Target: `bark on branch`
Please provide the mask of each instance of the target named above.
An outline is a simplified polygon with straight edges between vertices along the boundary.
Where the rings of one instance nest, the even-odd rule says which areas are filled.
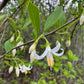
[[[5,7],[9,0],[3,0],[1,4],[0,2],[0,11]]]

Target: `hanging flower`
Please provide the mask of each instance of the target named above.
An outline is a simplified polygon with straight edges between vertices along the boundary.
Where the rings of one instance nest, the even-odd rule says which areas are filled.
[[[80,24],[81,26],[84,22],[84,14],[82,14],[80,18]]]
[[[36,44],[35,43],[31,45],[29,49],[29,53],[30,53],[36,48]]]
[[[20,71],[23,73],[27,74],[27,70],[31,70],[32,68],[33,67],[29,65],[27,68],[25,65],[22,66],[19,64]]]
[[[16,49],[13,49],[12,52],[13,56],[17,55],[16,54]]]
[[[13,66],[10,66],[9,71],[9,75],[13,70]]]
[[[60,43],[58,43],[56,47],[52,49],[51,49],[49,45],[47,46],[43,54],[40,56],[38,54],[37,55],[35,50],[33,51],[33,55],[35,59],[40,60],[44,58],[46,55],[48,63],[48,64],[51,68],[52,67],[54,63],[53,54],[57,56],[62,56],[64,52],[65,51],[61,48],[60,47]],[[61,50],[61,53],[58,53],[59,50]]]
[[[18,67],[16,67],[16,76],[19,77],[20,71]]]
[[[33,62],[35,58],[34,54],[35,52],[35,51],[34,49],[30,55],[30,63],[34,63]]]
[[[20,49],[23,50],[24,48],[24,46],[21,46]],[[23,42],[20,43],[23,44]]]
[[[70,39],[69,41],[68,39],[66,42],[66,47],[70,47],[71,43]]]
[[[10,40],[10,42],[13,42],[14,40],[14,35],[13,35]]]

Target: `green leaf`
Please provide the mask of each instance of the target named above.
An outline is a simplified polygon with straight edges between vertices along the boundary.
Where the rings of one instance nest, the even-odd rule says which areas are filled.
[[[14,27],[15,32],[17,32],[16,27],[17,29],[15,21],[11,18],[8,17],[8,18],[11,22],[13,27]]]
[[[68,62],[68,67],[72,67],[72,63],[70,62]]]
[[[10,40],[7,40],[4,45],[6,52],[13,48],[14,47],[14,43],[11,43]]]
[[[73,52],[70,50],[69,49],[68,54],[69,56],[73,56]]]
[[[31,20],[34,27],[36,34],[36,38],[39,33],[40,27],[40,23],[39,12],[38,7],[33,4],[30,2],[29,2],[28,6],[28,10],[29,16]]]
[[[6,15],[0,15],[0,20],[4,18]]]
[[[66,21],[66,17],[64,12],[62,12],[62,14],[59,19],[58,22],[59,22],[59,26],[58,27],[62,26],[65,22]]]
[[[47,19],[44,26],[44,32],[45,32],[51,27],[55,24],[56,24],[57,21],[62,19],[60,18],[64,16],[64,13],[61,6],[57,6],[55,10]]]
[[[74,57],[73,59],[74,61],[78,61],[80,59],[78,57]]]
[[[66,56],[62,56],[61,59],[68,59],[68,57]]]
[[[32,19],[28,18],[22,28],[23,31],[26,27],[27,28],[28,25],[31,24],[31,20]]]

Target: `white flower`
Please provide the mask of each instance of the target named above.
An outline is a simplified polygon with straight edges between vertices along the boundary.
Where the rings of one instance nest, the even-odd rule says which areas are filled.
[[[9,71],[9,75],[13,70],[13,66],[10,66]]]
[[[69,40],[67,40],[66,43],[66,47],[69,47],[71,45],[71,41]]]
[[[40,60],[44,58],[46,55],[48,63],[48,64],[51,68],[52,67],[54,63],[53,54],[56,56],[62,56],[64,52],[65,51],[61,48],[60,47],[60,43],[58,43],[56,47],[52,49],[51,50],[50,46],[47,46],[43,54],[39,56],[40,55],[36,54],[36,51],[33,51],[33,57],[34,55],[35,59]],[[61,53],[58,53],[59,50],[61,50]]]
[[[31,52],[33,53],[30,54],[30,62],[32,63],[34,61],[35,57],[34,52],[35,54],[35,50]]]
[[[22,67],[19,63],[19,67],[20,69],[19,70],[23,73],[27,74],[27,70],[31,70],[32,68],[33,67],[29,65],[27,68],[24,64]]]
[[[12,52],[12,53],[14,57],[16,53],[16,49],[13,49]]]
[[[80,20],[80,24],[81,26],[84,22],[84,15],[81,15]]]
[[[53,56],[51,52],[51,50],[49,46],[48,49],[48,53],[46,54],[47,60],[49,66],[52,67],[54,63]]]
[[[16,76],[19,77],[20,71],[18,67],[16,67]]]
[[[36,45],[35,43],[31,45],[29,49],[29,53],[30,53],[35,49]]]
[[[13,42],[14,40],[14,36],[12,36],[10,40],[10,42]]]

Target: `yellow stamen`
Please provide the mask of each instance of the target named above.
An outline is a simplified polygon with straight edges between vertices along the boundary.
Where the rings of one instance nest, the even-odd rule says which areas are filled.
[[[27,70],[25,70],[25,76],[27,74]]]
[[[49,58],[48,60],[48,64],[51,68],[53,66],[54,62],[53,63],[53,58]]]

